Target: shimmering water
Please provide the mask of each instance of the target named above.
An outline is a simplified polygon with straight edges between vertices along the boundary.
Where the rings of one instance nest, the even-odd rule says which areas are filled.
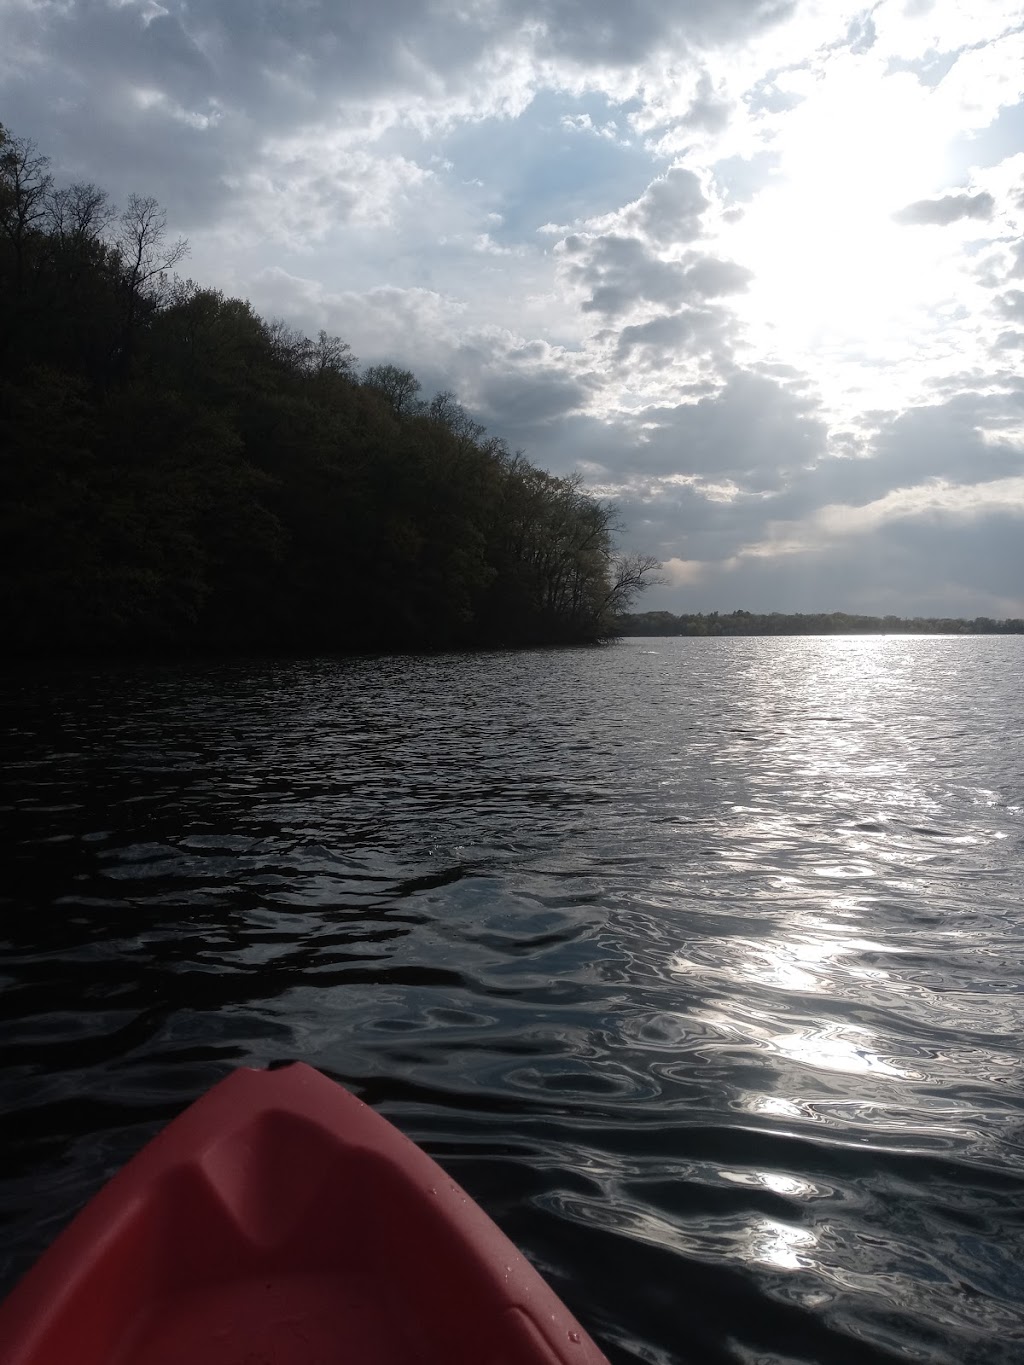
[[[163,1123],[234,1065],[302,1057],[349,1085],[433,1153],[529,1254],[616,1362],[1016,1362],[1024,1358],[1024,915],[1024,639],[635,640],[602,650],[218,665],[90,667],[17,673],[3,684],[9,750],[1,801],[11,839],[2,892],[0,1267],[6,1285],[96,1187]]]

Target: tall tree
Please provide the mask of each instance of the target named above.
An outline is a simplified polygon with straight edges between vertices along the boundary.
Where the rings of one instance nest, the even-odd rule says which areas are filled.
[[[166,242],[166,215],[154,197],[132,194],[120,217],[114,240],[114,247],[120,267],[120,281],[123,300],[122,333],[119,350],[122,365],[127,366],[134,352],[136,330],[143,317],[154,309],[169,282],[166,276],[189,252],[187,239],[180,238],[173,243]]]
[[[573,478],[551,476],[488,435],[449,389],[423,404],[417,376],[393,363],[370,366],[359,382],[350,345],[322,329],[314,340],[282,323],[265,323],[247,302],[172,274],[188,243],[167,240],[165,215],[153,199],[134,196],[116,221],[103,191],[87,183],[54,189],[45,158],[3,131],[0,135],[0,338],[8,345],[0,385],[0,638],[22,649],[273,647],[348,649],[595,640],[608,632],[609,618],[647,579],[654,561],[614,557],[612,512]]]
[[[369,366],[363,375],[363,384],[381,394],[397,416],[411,415],[419,409],[418,395],[422,386],[413,373],[393,364],[388,363]]]
[[[26,257],[30,239],[44,223],[47,215],[47,202],[52,183],[48,158],[39,154],[31,141],[13,137],[0,125],[0,232],[10,245],[14,259],[13,284],[18,293],[24,288],[27,269]]]

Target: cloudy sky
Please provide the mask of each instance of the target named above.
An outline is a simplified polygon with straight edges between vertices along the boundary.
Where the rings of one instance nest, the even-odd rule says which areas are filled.
[[[156,195],[192,247],[188,274],[250,299],[263,315],[342,335],[366,364],[388,358],[415,370],[428,390],[451,387],[490,429],[554,472],[581,471],[590,487],[620,504],[625,546],[659,555],[667,581],[644,605],[675,610],[822,610],[1024,616],[1024,29],[1020,0],[880,0],[869,8],[839,0],[194,0],[0,0],[0,121],[50,154],[59,179],[93,179],[122,200],[130,191]]]

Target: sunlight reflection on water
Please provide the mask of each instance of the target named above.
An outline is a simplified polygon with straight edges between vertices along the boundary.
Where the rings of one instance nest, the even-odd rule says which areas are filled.
[[[349,1083],[435,1153],[537,1261],[618,1362],[687,1360],[751,1362],[1016,1362],[1024,1352],[1024,1104],[1018,1004],[1024,961],[1021,644],[1016,639],[670,640],[598,651],[75,671],[30,679],[7,698],[16,733],[4,796],[18,836],[5,910],[2,1103],[18,1129],[0,1179],[0,1207],[12,1269],[148,1133],[232,1065],[301,1056]]]

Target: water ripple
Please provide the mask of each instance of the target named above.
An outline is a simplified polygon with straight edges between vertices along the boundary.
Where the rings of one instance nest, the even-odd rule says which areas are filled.
[[[1017,1362],[1024,1350],[1024,1079],[1017,1005],[1024,962],[1021,643],[1012,637],[959,640],[675,640],[596,651],[34,670],[8,675],[2,695],[9,756],[0,795],[9,841],[0,950],[3,1137],[0,1270],[8,1282],[86,1196],[164,1122],[232,1066],[302,1057],[351,1086],[433,1152],[527,1251],[618,1363]]]

